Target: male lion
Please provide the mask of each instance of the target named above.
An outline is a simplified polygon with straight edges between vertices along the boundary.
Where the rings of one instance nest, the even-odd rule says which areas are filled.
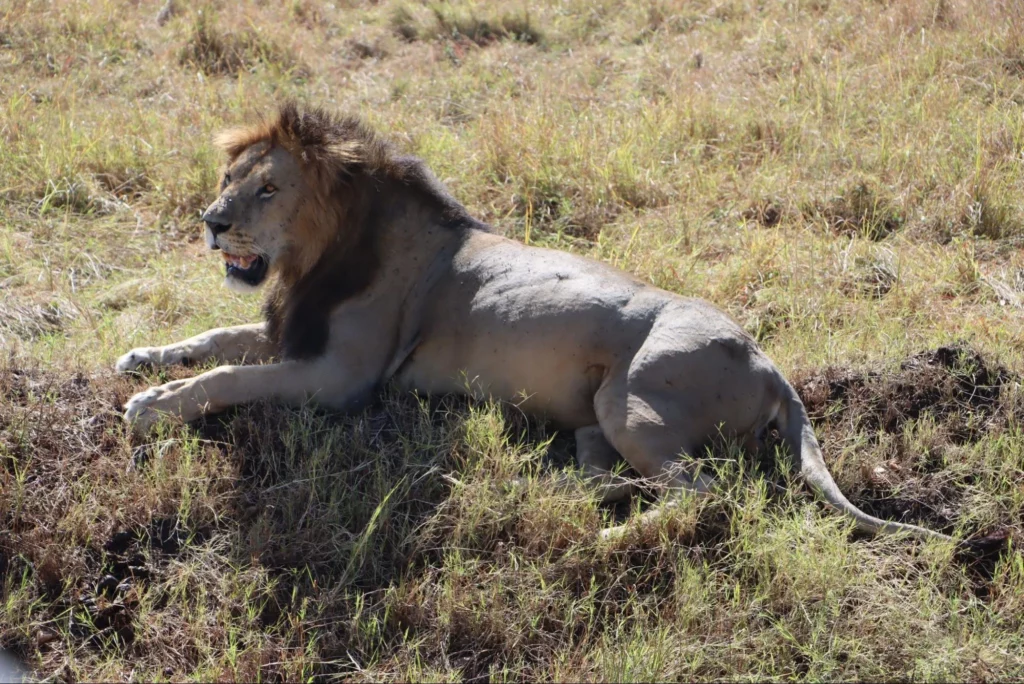
[[[521,402],[523,408],[575,433],[579,467],[609,501],[629,495],[630,483],[611,472],[620,457],[670,496],[684,491],[707,492],[712,479],[687,473],[680,460],[721,432],[757,446],[766,429],[775,425],[809,485],[865,531],[906,532],[921,538],[950,538],[913,525],[882,521],[859,510],[845,498],[828,472],[804,407],[792,387],[740,326],[712,305],[654,288],[602,263],[561,252],[526,246],[494,234],[467,213],[418,159],[404,156],[356,120],[288,104],[270,122],[225,133],[217,141],[229,157],[220,196],[204,213],[208,247],[222,252],[229,287],[253,290],[275,275],[265,308],[267,322],[212,330],[174,345],[134,349],[116,361],[118,371],[211,359],[228,365],[136,394],[127,402],[125,417],[139,432],[148,429],[163,413],[186,421],[242,403],[268,398],[296,404],[310,400],[348,410],[367,402],[387,380],[423,393],[467,393]]]

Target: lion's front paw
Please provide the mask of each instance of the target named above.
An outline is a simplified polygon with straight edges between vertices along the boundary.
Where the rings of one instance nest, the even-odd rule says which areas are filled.
[[[178,416],[180,411],[173,407],[169,397],[170,393],[165,386],[157,386],[136,394],[131,397],[125,405],[124,419],[131,427],[135,433],[141,435],[147,433],[163,415]]]
[[[153,357],[153,349],[144,347],[134,349],[123,355],[118,359],[115,365],[116,371],[120,373],[129,373],[143,367],[151,367],[157,365]]]

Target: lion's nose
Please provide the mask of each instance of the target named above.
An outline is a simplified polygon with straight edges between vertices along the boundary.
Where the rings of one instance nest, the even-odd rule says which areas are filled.
[[[215,219],[203,219],[206,225],[215,236],[219,235],[229,230],[232,224],[221,222]]]

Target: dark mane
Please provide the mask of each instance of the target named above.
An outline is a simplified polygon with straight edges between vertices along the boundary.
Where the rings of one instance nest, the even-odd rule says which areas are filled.
[[[270,339],[275,340],[283,357],[301,359],[322,355],[329,337],[329,315],[336,306],[366,290],[380,267],[379,241],[380,227],[391,223],[411,202],[434,215],[434,222],[450,229],[487,227],[472,217],[419,158],[398,153],[396,147],[354,116],[337,116],[319,107],[301,108],[294,103],[285,103],[272,121],[223,133],[216,140],[232,162],[253,144],[264,142],[287,149],[298,160],[313,194],[293,222],[296,248],[280,260],[279,275],[264,305]]]
[[[360,175],[396,181],[414,191],[420,198],[439,209],[447,221],[465,219],[478,223],[471,218],[466,210],[448,191],[421,159],[398,152],[394,145],[356,117],[335,115],[321,107],[300,108],[295,102],[288,102],[281,106],[275,119],[255,126],[224,132],[215,141],[227,153],[230,163],[254,143],[266,141],[291,150],[325,190],[333,191]]]

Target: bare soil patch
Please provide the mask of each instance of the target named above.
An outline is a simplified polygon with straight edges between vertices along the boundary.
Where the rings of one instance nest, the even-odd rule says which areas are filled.
[[[850,492],[852,500],[868,512],[883,518],[912,521],[948,531],[957,519],[966,481],[955,482],[941,475],[947,457],[989,435],[1002,430],[1021,413],[1020,376],[987,359],[965,342],[910,355],[893,372],[875,368],[857,369],[834,367],[799,375],[793,382],[816,426],[827,458],[838,459],[843,445],[862,436],[879,457],[874,464],[867,460],[853,484],[862,490]],[[925,442],[926,452],[906,431],[916,421],[929,421],[930,427]]]

